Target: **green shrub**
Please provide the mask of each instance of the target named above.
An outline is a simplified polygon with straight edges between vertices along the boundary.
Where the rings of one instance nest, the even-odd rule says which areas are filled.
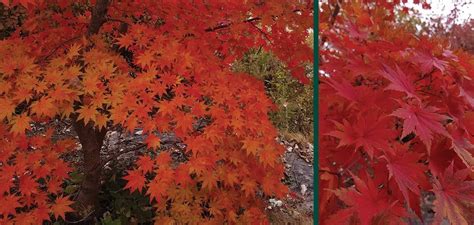
[[[278,106],[278,110],[274,112],[270,115],[273,122],[280,130],[282,134],[301,134],[311,141],[313,132],[313,94],[312,75],[311,78],[311,83],[307,85],[303,85],[293,78],[278,59],[270,53],[262,51],[261,49],[254,49],[246,54],[243,58],[234,64],[234,71],[243,72],[251,74],[264,81],[267,94]],[[308,65],[308,74],[312,74],[312,68]]]

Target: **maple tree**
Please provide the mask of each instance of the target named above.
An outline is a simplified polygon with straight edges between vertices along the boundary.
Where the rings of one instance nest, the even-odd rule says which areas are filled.
[[[34,224],[66,217],[71,211],[94,209],[97,205],[100,183],[100,172],[104,162],[100,157],[100,151],[107,131],[119,127],[131,132],[141,129],[147,151],[123,177],[127,182],[126,189],[147,194],[155,207],[155,224],[223,224],[245,224],[266,223],[264,196],[285,197],[289,190],[281,182],[284,170],[280,157],[285,150],[276,140],[278,133],[268,118],[268,113],[275,107],[265,94],[263,83],[250,75],[231,72],[232,63],[250,49],[260,47],[280,58],[293,76],[305,84],[309,80],[305,72],[305,62],[312,62],[312,50],[305,42],[312,27],[313,1],[122,1],[100,0],[75,1],[63,0],[1,0],[4,7],[21,7],[26,17],[8,37],[0,41],[0,162],[0,224]],[[65,194],[62,183],[73,169],[61,156],[77,148],[77,140],[57,135],[55,120],[71,120],[83,154],[84,181],[74,200]],[[169,152],[160,150],[160,135],[164,133],[174,133],[185,145],[186,162],[174,162]]]
[[[403,5],[406,1],[328,1],[319,7],[320,85],[319,140],[320,176],[319,207],[320,223],[328,224],[409,224],[412,219],[429,220],[422,211],[423,199],[429,193],[434,193],[434,224],[440,224],[444,221],[458,225],[469,225],[474,221],[474,177],[473,112],[474,108],[473,93],[474,56],[464,50],[450,48],[449,41],[442,37],[414,33],[409,24],[397,23],[396,13],[407,14],[411,10]],[[427,9],[431,6],[425,1],[413,1]]]

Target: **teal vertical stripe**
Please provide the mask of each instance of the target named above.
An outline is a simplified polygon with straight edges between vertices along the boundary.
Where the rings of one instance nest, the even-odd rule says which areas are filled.
[[[319,156],[318,152],[319,148],[318,116],[319,90],[319,29],[318,25],[319,13],[319,1],[314,1],[314,22],[313,26],[314,28],[313,39],[314,46],[313,73],[313,113],[314,121],[313,119],[314,150],[313,155],[314,153],[314,163],[313,167],[314,173],[314,190],[313,194],[314,198],[313,207],[314,211],[313,213],[314,217],[313,224],[319,224]]]

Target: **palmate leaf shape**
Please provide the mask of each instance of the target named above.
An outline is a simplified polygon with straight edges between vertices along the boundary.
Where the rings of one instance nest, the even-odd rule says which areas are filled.
[[[126,35],[126,34],[116,39],[117,40],[117,44],[122,48],[128,49],[134,42],[134,41],[131,37],[131,35]]]
[[[150,134],[146,137],[145,142],[146,143],[148,148],[153,149],[158,149],[160,147],[161,143],[161,141],[159,137],[153,134]]]
[[[449,133],[448,133],[441,123],[450,118],[449,117],[435,112],[439,110],[435,107],[431,106],[424,107],[421,105],[410,105],[405,103],[401,103],[402,107],[393,112],[392,115],[399,117],[404,119],[402,137],[405,137],[413,131],[429,149],[430,148],[434,133],[445,135],[446,137],[450,137]]]
[[[11,118],[11,117],[15,110],[15,106],[16,107],[10,99],[2,98],[0,98],[0,108],[3,110],[0,110],[0,119],[2,120],[6,118]]]
[[[390,117],[379,117],[376,113],[360,114],[359,118],[351,125],[345,118],[342,123],[335,122],[337,130],[328,133],[328,135],[336,137],[340,140],[338,147],[348,145],[355,145],[356,149],[362,147],[368,153],[370,157],[373,157],[376,150],[382,149],[388,147],[388,140],[393,139],[395,132],[389,128]]]
[[[69,200],[68,197],[62,196],[58,196],[55,200],[54,204],[52,205],[51,210],[53,214],[56,218],[62,217],[60,218],[66,218],[64,213],[71,212],[74,210],[70,207],[72,205],[73,201]]]
[[[460,169],[458,166],[463,164],[462,160],[457,156],[456,152],[452,150],[452,141],[448,138],[441,138],[437,140],[434,140],[430,153],[428,160],[429,160],[429,168],[431,173],[435,176],[442,176],[446,168],[454,161],[455,163],[456,169]]]
[[[395,145],[395,147],[385,152],[384,156],[382,156],[387,162],[386,166],[389,172],[389,179],[394,179],[406,202],[409,207],[413,208],[418,209],[419,201],[416,201],[415,205],[410,205],[409,191],[415,194],[419,199],[421,187],[426,188],[429,184],[428,177],[425,173],[428,168],[418,161],[422,158],[421,155],[415,152],[408,152],[406,147],[399,145]]]
[[[25,175],[21,177],[20,178],[20,192],[25,195],[31,195],[36,193],[38,184],[37,183],[31,176]]]
[[[370,91],[370,89],[363,86],[355,87],[345,80],[337,81],[333,79],[329,78],[328,77],[327,81],[329,85],[337,91],[339,95],[353,102],[357,102],[364,103],[364,94],[365,94]]]
[[[356,186],[349,189],[340,189],[335,191],[336,196],[342,200],[348,207],[337,212],[326,220],[324,224],[346,224],[353,219],[358,220],[362,224],[373,224],[374,221],[384,221],[380,224],[402,224],[401,217],[407,215],[405,210],[399,202],[390,198],[386,191],[378,189],[371,179],[366,182],[357,176],[353,176],[353,177]]]
[[[24,133],[25,131],[30,129],[30,123],[32,122],[31,118],[28,115],[24,114],[20,114],[22,115],[15,116],[12,120],[12,126],[11,130],[13,133],[20,134]]]
[[[11,195],[5,195],[3,194],[0,198],[0,199],[3,204],[0,205],[0,215],[11,215],[15,214],[16,210],[17,207],[18,209],[21,205],[19,203],[19,199],[21,199],[17,196]]]
[[[50,214],[49,207],[45,204],[41,204],[43,205],[37,205],[39,206],[35,209],[34,209],[32,213],[34,218],[37,220],[35,221],[50,221],[50,217],[49,212]],[[59,217],[59,214],[58,215]]]
[[[147,155],[143,155],[138,158],[137,163],[140,166],[137,168],[145,173],[151,172],[152,171],[155,164],[151,157]]]
[[[418,98],[415,91],[415,87],[411,81],[409,80],[407,75],[402,71],[398,65],[395,65],[395,70],[385,64],[382,64],[383,68],[379,73],[385,78],[389,80],[391,82],[386,88],[386,89],[404,92],[409,96],[407,97],[413,97]]]
[[[132,170],[127,172],[129,174],[123,177],[127,182],[127,186],[126,184],[125,189],[129,189],[131,193],[137,190],[140,192],[142,191],[145,186],[145,183],[146,181],[142,170]]]
[[[90,122],[88,121],[95,121],[96,119],[97,114],[97,110],[92,106],[83,106],[82,108],[77,110],[78,114],[79,112],[78,120],[83,120],[85,125],[86,124]]]
[[[451,224],[468,225],[473,221],[474,217],[473,209],[474,195],[474,181],[466,179],[473,174],[472,170],[468,169],[454,171],[454,162],[452,162],[446,169],[442,175],[437,178],[433,190],[436,196],[434,204],[435,218],[438,223],[440,223],[442,219],[448,219]]]
[[[40,116],[44,116],[51,117],[55,115],[56,115],[56,111],[55,106],[52,101],[54,100],[50,98],[42,98],[42,99],[32,104],[31,109],[32,112],[35,113]]]
[[[419,51],[421,52],[416,52],[413,57],[412,57],[415,62],[418,63],[421,69],[422,73],[429,73],[433,68],[437,68],[438,69],[443,73],[447,65],[447,61],[441,60],[427,52],[423,52]]]
[[[469,136],[466,135],[466,131],[458,128],[459,129],[452,129],[450,133],[451,135],[451,140],[452,144],[451,146],[452,150],[456,153],[459,158],[466,166],[468,168],[474,171],[474,146],[471,142]]]

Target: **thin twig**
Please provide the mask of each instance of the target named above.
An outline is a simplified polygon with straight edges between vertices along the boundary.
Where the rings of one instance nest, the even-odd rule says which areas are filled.
[[[211,32],[221,29],[226,28],[232,25],[234,23],[230,22],[229,23],[218,25],[214,27],[208,28],[207,28],[203,31],[207,32]],[[257,17],[253,17],[255,18],[252,18],[242,21],[244,23],[256,21],[260,20],[262,18]]]
[[[270,42],[270,44],[274,44],[273,43],[266,33],[261,29],[255,25],[256,24],[250,22],[251,25],[255,28],[263,35],[266,40]]]
[[[46,60],[53,55],[62,47],[68,43],[80,38],[83,35],[79,35],[69,39],[61,43],[56,47],[49,53],[45,56],[36,61],[35,63],[38,64],[45,61]]]

